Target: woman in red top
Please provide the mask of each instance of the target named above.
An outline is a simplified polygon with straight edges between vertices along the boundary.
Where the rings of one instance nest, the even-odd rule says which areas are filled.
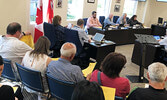
[[[101,64],[100,70],[101,68],[102,72],[99,74],[100,76],[100,84],[103,86],[109,87],[116,88],[116,94],[114,95],[121,97],[125,98],[129,93],[130,89],[130,87],[129,80],[125,78],[119,76],[120,73],[122,69],[126,63],[126,57],[123,55],[119,53],[111,53],[107,55]],[[99,70],[95,70],[92,74],[90,80],[90,81],[94,81],[99,83],[98,79],[98,74]]]

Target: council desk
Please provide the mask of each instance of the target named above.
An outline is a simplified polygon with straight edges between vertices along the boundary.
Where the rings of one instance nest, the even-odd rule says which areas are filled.
[[[89,35],[95,35],[95,33],[100,33],[105,35],[104,39],[105,38],[107,40],[109,40],[115,42],[117,46],[118,45],[130,44],[134,43],[134,42],[136,38],[134,34],[142,34],[151,35],[151,28],[134,29],[115,29],[106,31],[99,28],[91,27],[89,30]]]

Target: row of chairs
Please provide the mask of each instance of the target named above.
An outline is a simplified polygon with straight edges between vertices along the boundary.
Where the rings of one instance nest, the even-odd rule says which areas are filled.
[[[17,68],[20,78],[20,80],[22,84],[22,86],[25,86],[33,90],[41,93],[48,94],[47,98],[48,98],[50,93],[52,95],[50,96],[59,100],[70,100],[72,94],[75,86],[75,84],[71,82],[67,82],[60,80],[57,79],[48,74],[46,74],[46,76],[48,83],[49,88],[49,92],[46,93],[44,90],[43,83],[42,79],[41,72],[33,70],[32,70],[21,65],[17,63],[16,64]],[[3,71],[2,73],[2,77],[9,79],[13,81],[17,81],[18,83],[19,79],[18,81],[14,73],[12,66],[11,61],[7,59],[4,59],[4,66],[5,66]]]
[[[48,94],[47,98],[49,98],[49,94],[51,94],[50,98],[51,97],[56,98],[58,100],[70,100],[72,94],[75,87],[75,84],[71,82],[67,82],[60,80],[57,79],[48,74],[46,74],[46,76],[48,83],[49,88],[49,92],[45,92],[44,89],[42,79],[41,72],[33,70],[30,69],[20,65],[21,64],[16,63],[17,68],[20,78],[21,83],[22,81],[22,86],[24,86],[28,87],[33,90],[38,92]],[[10,60],[6,59],[4,59],[4,69],[2,73],[2,77],[9,79],[13,81],[18,81],[20,80],[16,80],[15,73],[14,75],[12,65]],[[115,100],[124,100],[122,99],[124,98],[115,96]]]
[[[102,25],[105,19],[105,16],[99,16],[99,21]],[[119,17],[120,16],[113,16],[113,22],[116,23]],[[83,18],[84,22],[84,26],[86,26],[86,25],[88,18]],[[127,17],[126,19],[128,22],[129,18],[129,17]]]

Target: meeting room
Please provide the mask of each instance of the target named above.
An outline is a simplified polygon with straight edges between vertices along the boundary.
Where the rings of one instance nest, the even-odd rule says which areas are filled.
[[[0,100],[167,100],[167,16],[167,0],[0,0],[0,73]]]

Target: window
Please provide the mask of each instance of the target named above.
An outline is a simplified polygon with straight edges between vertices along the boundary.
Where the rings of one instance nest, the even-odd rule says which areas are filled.
[[[83,10],[83,0],[68,0],[68,4],[67,15],[67,20],[70,21],[75,21],[79,19],[80,18],[82,18]]]
[[[37,4],[38,0],[31,0],[30,3],[30,22],[35,22],[36,18],[36,16]]]
[[[38,0],[31,0],[30,3],[30,22],[34,23],[36,20],[36,15],[38,3]],[[46,16],[45,15],[47,14],[48,0],[43,0],[43,18],[44,22],[48,21],[46,20]]]
[[[112,0],[98,0],[97,12],[97,16],[108,16],[110,12],[111,4]]]
[[[127,13],[127,17],[129,17],[129,18],[133,16],[135,13],[136,15],[137,3],[138,5],[138,0],[125,0],[124,6],[123,13]]]

